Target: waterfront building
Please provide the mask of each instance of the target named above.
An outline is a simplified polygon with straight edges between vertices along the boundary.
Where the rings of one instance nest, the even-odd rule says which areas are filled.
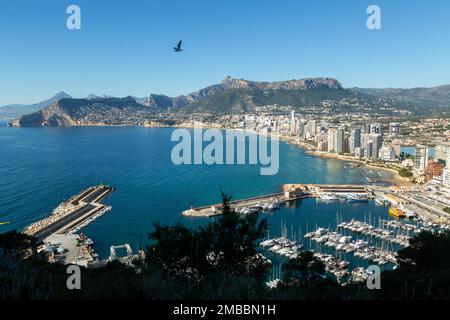
[[[337,128],[335,127],[330,127],[328,131],[327,148],[328,152],[336,152],[337,144]]]
[[[339,154],[343,154],[344,152],[344,146],[345,132],[344,128],[338,128],[337,130],[336,147],[335,152]]]
[[[366,141],[364,145],[364,157],[365,159],[369,159],[372,158],[373,144],[373,142],[371,141]]]
[[[303,121],[299,121],[298,125],[298,129],[297,133],[299,138],[303,140],[304,140],[306,136],[305,123]]]
[[[364,148],[360,147],[356,147],[354,150],[354,153],[356,157],[363,158],[364,156]]]
[[[351,131],[349,142],[349,148],[350,153],[355,153],[355,148],[357,148],[361,147],[361,130],[360,128],[356,128]]]
[[[306,125],[306,135],[307,139],[312,140],[316,136],[316,132],[317,128],[316,120],[309,120]]]
[[[372,145],[372,158],[374,158],[375,159],[379,157],[379,150],[381,149],[382,145],[382,138],[381,134],[371,134],[372,138],[371,140],[373,144]]]
[[[390,123],[389,127],[389,131],[390,135],[394,136],[398,136],[401,135],[401,124],[399,123]]]
[[[392,146],[392,147],[395,151],[397,159],[398,158],[400,158],[401,152],[401,145],[398,143],[394,143]]]
[[[428,163],[429,157],[429,152],[428,147],[424,146],[419,146],[415,148],[414,165],[414,169],[418,171],[422,171],[425,170]]]
[[[449,155],[450,157],[450,144],[445,144],[441,143],[441,144],[436,145],[435,150],[435,156],[436,160],[446,161],[448,157]]]
[[[379,151],[379,158],[384,161],[391,162],[396,160],[396,154],[395,150],[391,147],[383,146]]]
[[[291,135],[296,135],[296,130],[297,126],[295,116],[295,110],[293,110],[291,111],[290,126],[290,131]]]
[[[349,140],[350,140],[349,136],[346,135],[344,138],[344,150],[343,150],[345,154],[349,154],[350,153],[350,149]]]
[[[450,188],[450,167],[448,166],[447,166],[443,173],[443,185],[448,188]]]
[[[450,188],[450,154],[448,154],[446,161],[446,167],[444,171],[443,172],[443,185],[448,188]]]
[[[321,151],[327,151],[327,141],[321,140],[318,143],[318,150]]]
[[[434,177],[438,177],[442,175],[443,171],[443,167],[438,161],[434,160],[430,160],[427,165],[425,171],[425,175],[427,176],[428,180],[432,180]]]

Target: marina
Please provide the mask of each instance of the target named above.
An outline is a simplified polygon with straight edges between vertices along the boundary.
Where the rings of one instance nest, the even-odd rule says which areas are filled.
[[[281,267],[287,261],[298,258],[303,249],[312,251],[315,257],[324,263],[326,274],[334,278],[342,285],[352,282],[364,281],[372,274],[366,269],[370,266],[377,265],[384,270],[391,270],[397,268],[397,251],[408,246],[410,238],[423,231],[439,232],[449,228],[446,225],[417,214],[408,208],[409,201],[395,194],[390,186],[366,185],[331,185],[309,184],[284,184],[281,193],[239,200],[230,204],[238,214],[248,214],[254,212],[260,212],[268,217],[271,224],[272,233],[277,220],[280,224],[280,236],[268,237],[260,243],[260,247],[266,256],[280,266],[266,283],[269,288],[275,287],[282,280]],[[329,215],[321,209],[311,217],[308,211],[309,218],[316,224],[316,228],[308,232],[308,219],[299,224],[298,218],[287,215],[288,211],[297,214],[297,207],[306,205],[311,206],[314,202],[314,206],[336,208],[334,223]],[[209,217],[221,214],[221,204],[217,205],[194,208],[184,212],[183,215],[198,217],[205,216]],[[353,212],[347,218],[347,212],[351,209]],[[292,231],[288,237],[288,225]],[[328,227],[320,227],[324,222]],[[286,217],[290,222],[282,221]],[[307,231],[303,236],[302,229]],[[307,209],[301,211],[306,213]]]
[[[342,200],[346,200],[350,202],[368,202],[373,195],[366,185],[324,185],[302,184],[286,184],[282,186],[283,192],[256,197],[238,200],[230,203],[231,207],[239,213],[245,214],[257,211],[272,211],[276,210],[281,206],[287,203],[308,198],[316,198],[327,201]],[[215,204],[201,207],[193,207],[182,212],[183,216],[192,217],[213,217],[222,214],[222,204]]]
[[[279,237],[281,238],[277,238],[266,240],[260,243],[260,246],[273,253],[286,258],[290,259],[294,259],[298,257],[299,252],[302,247],[303,246],[294,240],[290,240],[284,237]]]
[[[350,236],[346,236],[336,232],[332,232],[323,228],[319,228],[314,232],[312,232],[305,235],[306,238],[309,238],[319,244],[322,244],[327,247],[332,248],[337,252],[351,253],[356,257],[376,263],[380,265],[384,265],[388,263],[396,264],[396,252],[390,251],[382,244],[380,248],[376,246],[369,245],[369,242],[361,239],[355,240]]]

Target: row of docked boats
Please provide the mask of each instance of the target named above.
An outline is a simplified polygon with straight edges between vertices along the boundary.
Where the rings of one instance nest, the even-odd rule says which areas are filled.
[[[326,193],[322,193],[318,195],[321,200],[330,201],[346,200],[351,203],[365,202],[369,202],[369,198],[368,194],[353,194],[355,193],[347,194]]]
[[[406,234],[399,233],[398,231],[396,235],[392,230],[377,228],[367,223],[353,219],[349,222],[343,222],[338,225],[338,229],[348,230],[354,233],[361,234],[368,236],[373,237],[380,240],[386,241],[400,245],[406,247],[409,245],[409,241],[410,237]]]
[[[355,257],[365,260],[372,261],[381,265],[392,263],[396,264],[396,253],[380,248],[370,246],[368,242],[361,239],[355,240],[350,236],[345,236],[339,233],[330,231],[323,228],[318,228],[316,231],[308,233],[305,236],[313,241],[340,252],[353,253]]]
[[[260,243],[260,246],[265,249],[272,253],[289,259],[293,259],[297,258],[302,247],[303,246],[296,241],[287,239],[286,237],[282,237],[278,238],[270,239],[264,241]]]
[[[337,258],[332,255],[320,252],[316,252],[315,251],[314,256],[321,261],[322,261],[325,266],[325,271],[329,273],[334,275],[338,281],[339,282],[341,282],[344,278],[350,274],[348,270],[349,264],[349,262]]]
[[[272,199],[268,202],[260,202],[257,204],[253,206],[246,206],[240,207],[235,209],[237,213],[244,214],[249,214],[262,211],[267,212],[274,211],[280,208],[285,202],[284,200],[276,200]]]
[[[433,232],[438,232],[446,230],[450,230],[449,226],[423,220],[424,219],[415,218],[415,224],[409,223],[403,221],[397,220],[382,220],[381,223],[388,228],[400,230],[404,230],[408,232],[412,232],[416,234],[420,233],[424,231]]]

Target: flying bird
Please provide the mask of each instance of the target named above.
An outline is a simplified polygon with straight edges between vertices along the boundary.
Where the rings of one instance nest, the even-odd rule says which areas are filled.
[[[182,43],[182,39],[181,42],[180,40],[176,47],[173,48],[175,52],[180,52],[184,50],[181,48]]]

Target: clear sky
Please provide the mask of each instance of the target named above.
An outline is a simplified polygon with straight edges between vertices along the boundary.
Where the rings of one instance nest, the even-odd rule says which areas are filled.
[[[83,97],[91,93],[118,96],[146,96],[152,93],[161,93],[173,96],[187,93],[221,81],[227,74],[237,78],[272,81],[309,77],[335,77],[346,87],[404,87],[431,86],[450,83],[450,1],[446,0],[246,0],[126,0],[20,0],[8,1],[0,1],[0,104],[39,102],[60,91],[65,91],[75,97]],[[382,11],[382,30],[367,30],[366,25],[366,10],[369,4],[378,4]],[[66,28],[66,9],[71,3],[81,7],[82,30],[71,31]],[[181,38],[184,42],[185,51],[177,55],[171,49]]]

